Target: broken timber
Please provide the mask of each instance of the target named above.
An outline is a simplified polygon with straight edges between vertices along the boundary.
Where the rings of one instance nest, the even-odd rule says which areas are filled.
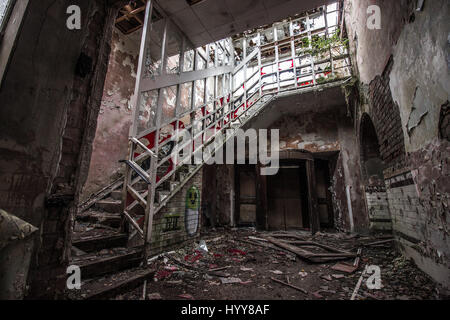
[[[308,293],[305,289],[291,285],[292,284],[286,283],[284,282],[274,278],[271,278],[271,280],[280,284],[282,284],[289,287],[299,291],[305,294],[309,294]]]
[[[296,246],[286,241],[276,239],[272,237],[266,237],[265,239],[271,243],[277,246],[295,254],[301,258],[309,261],[315,263],[322,263],[330,261],[341,260],[356,257],[356,254],[339,250],[310,241],[295,241],[295,242]],[[305,250],[296,245],[302,245],[315,246],[332,252],[320,253],[316,253]]]
[[[165,254],[167,255],[162,255],[172,261],[174,263],[186,269],[191,270],[198,273],[207,274],[211,276],[221,277],[226,278],[229,276],[227,275],[215,272],[211,270],[205,270],[193,267],[180,261],[175,258],[170,256],[171,255]]]

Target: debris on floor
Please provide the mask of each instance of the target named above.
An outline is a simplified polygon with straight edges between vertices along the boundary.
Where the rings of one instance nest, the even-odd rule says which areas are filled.
[[[405,259],[396,251],[393,241],[380,237],[349,236],[341,233],[319,233],[314,236],[305,231],[282,232],[284,233],[257,232],[251,229],[238,229],[230,230],[222,229],[218,231],[202,233],[201,238],[193,240],[182,248],[149,260],[149,267],[155,270],[159,280],[147,283],[147,292],[160,292],[163,299],[236,300],[246,299],[271,300],[350,300],[354,294],[356,300],[417,299],[438,299],[443,297],[443,293],[433,281],[410,261]],[[363,277],[357,293],[353,293],[364,270],[369,265],[379,266],[381,270],[381,286],[380,290],[370,289],[366,286],[367,274]],[[142,293],[142,287],[120,296],[121,299],[137,299]],[[199,252],[201,239],[207,246],[207,251]],[[380,240],[384,243],[372,245]],[[300,254],[292,254],[298,252],[296,248],[300,248]],[[282,243],[282,247],[275,245]]]

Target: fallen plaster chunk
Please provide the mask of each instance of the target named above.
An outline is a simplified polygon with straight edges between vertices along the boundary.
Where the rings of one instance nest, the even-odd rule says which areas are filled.
[[[230,278],[220,278],[220,279],[223,285],[224,284],[229,284],[240,283],[242,282],[241,279],[233,277],[228,277]]]

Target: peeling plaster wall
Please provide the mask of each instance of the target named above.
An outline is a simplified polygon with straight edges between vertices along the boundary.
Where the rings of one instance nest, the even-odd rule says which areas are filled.
[[[267,130],[280,129],[280,151],[292,149],[297,149],[304,150],[315,153],[322,152],[334,152],[340,150],[340,142],[338,138],[338,126],[334,113],[315,113],[314,112],[298,115],[286,115],[272,124]]]
[[[405,26],[393,51],[393,58],[395,62],[391,74],[390,86],[393,98],[401,107],[400,114],[405,137],[405,145],[407,153],[417,151],[437,137],[441,106],[449,100],[450,84],[450,78],[447,57],[449,51],[448,46],[450,42],[450,25],[449,21],[450,9],[450,2],[443,0],[426,1],[424,11],[415,13],[415,21]]]
[[[350,35],[350,45],[356,58],[361,83],[360,88],[363,98],[358,110],[359,122],[363,113],[367,113],[373,121],[380,143],[380,152],[384,162],[384,177],[389,208],[392,219],[393,231],[404,254],[414,259],[418,266],[446,287],[450,286],[450,271],[449,211],[449,172],[450,146],[443,126],[448,125],[449,63],[449,44],[450,24],[448,19],[450,2],[443,0],[426,0],[422,11],[413,11],[411,5],[415,1],[346,1],[347,28]],[[376,31],[366,29],[365,20],[360,18],[369,4],[378,4],[382,11],[382,30]],[[380,55],[385,59],[390,57],[390,62],[381,64]]]
[[[350,42],[350,47],[354,57],[353,59],[354,66],[358,69],[360,81],[368,85],[373,80],[375,76],[382,74],[392,52],[392,48],[396,43],[401,31],[402,27],[409,18],[409,12],[408,7],[412,0],[345,0],[344,4],[345,8],[345,16],[348,35]],[[367,21],[369,17],[367,10],[370,5],[378,5],[381,10],[381,30],[371,30],[367,28]]]
[[[234,178],[235,170],[234,165],[205,165],[203,168],[203,188],[202,195],[204,222],[213,227],[218,226],[233,226],[235,181]]]
[[[405,235],[411,236],[411,239],[402,239],[402,249],[415,259],[419,266],[429,272],[431,276],[448,287],[450,286],[450,222],[448,218],[450,201],[449,165],[450,153],[450,140],[439,136],[441,108],[449,103],[450,83],[448,59],[450,38],[450,24],[448,19],[450,12],[450,2],[443,0],[425,1],[424,12],[415,12],[415,21],[405,26],[393,51],[394,65],[392,70],[390,83],[393,99],[399,104],[402,127],[404,132],[408,163],[414,184],[400,189],[407,196],[412,210],[395,210],[398,215],[394,222],[394,227]]]
[[[122,168],[118,161],[126,158],[127,153],[129,129],[132,122],[132,107],[136,77],[140,44],[141,30],[128,35],[124,35],[118,30],[114,28],[112,38],[110,60],[104,88],[93,147],[93,152],[89,169],[89,175],[83,189],[82,200],[86,199],[93,193],[104,187],[119,177]]]

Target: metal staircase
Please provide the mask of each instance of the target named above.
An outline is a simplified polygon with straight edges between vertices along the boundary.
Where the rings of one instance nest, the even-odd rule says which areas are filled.
[[[346,47],[341,44],[331,45],[318,53],[314,53],[314,37],[331,38],[331,32],[335,32],[340,24],[341,9],[339,4],[321,7],[312,14],[306,13],[299,17],[247,35],[237,40],[229,38],[194,49],[182,32],[167,17],[154,23],[150,21],[152,6],[149,0],[146,9],[146,18],[143,32],[135,95],[136,99],[133,122],[130,134],[128,155],[123,186],[123,217],[122,226],[132,226],[131,236],[138,236],[142,239],[147,255],[152,232],[153,218],[192,177],[202,168],[203,162],[191,161],[214,143],[215,150],[222,147],[227,140],[234,138],[234,132],[258,114],[282,92],[299,93],[306,88],[321,86],[330,82],[346,79],[351,76],[349,55]],[[335,16],[337,20],[330,26],[330,20]],[[223,139],[225,131],[234,130]]]

